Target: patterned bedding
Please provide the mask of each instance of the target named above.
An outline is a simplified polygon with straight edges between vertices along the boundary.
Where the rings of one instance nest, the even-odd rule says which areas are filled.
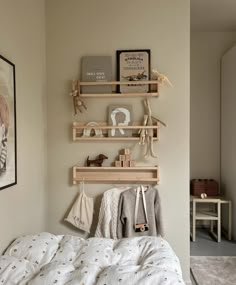
[[[131,285],[135,284],[146,285],[176,285],[184,284],[179,261],[169,244],[163,239],[159,237],[139,237],[116,240],[101,238],[94,238],[84,239],[76,236],[66,235],[55,236],[49,233],[39,233],[41,234],[24,236],[19,238],[14,241],[0,258],[0,284],[9,285],[49,285],[53,284],[62,285],[91,285],[95,284],[100,285]]]

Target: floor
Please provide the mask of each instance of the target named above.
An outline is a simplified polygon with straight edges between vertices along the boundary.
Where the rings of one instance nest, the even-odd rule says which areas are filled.
[[[236,256],[236,242],[234,241],[229,241],[222,237],[222,241],[218,243],[209,235],[207,229],[197,229],[196,240],[195,242],[191,242],[190,245],[190,255],[195,256]]]
[[[196,236],[196,241],[194,242],[190,241],[190,255],[193,256],[236,256],[236,241],[229,241],[222,237],[222,241],[219,243],[214,240],[209,234],[207,229],[197,229]],[[192,285],[196,285],[196,284],[193,279],[191,274],[191,277]]]

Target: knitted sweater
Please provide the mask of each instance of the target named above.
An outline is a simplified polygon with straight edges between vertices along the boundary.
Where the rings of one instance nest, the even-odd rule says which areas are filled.
[[[121,193],[118,210],[118,219],[117,232],[118,238],[140,236],[153,236],[162,235],[161,213],[160,200],[157,189],[149,187],[145,192],[146,205],[147,209],[148,225],[149,227],[148,231],[140,232],[135,232],[134,226],[135,220],[134,222],[136,195],[136,188],[133,188]],[[142,195],[140,194],[138,211],[137,218],[137,222],[138,224],[142,223],[146,223]]]
[[[103,194],[103,196],[100,208],[98,222],[95,234],[95,237],[103,237],[108,238],[117,239],[117,222],[118,206],[121,193],[126,190],[130,188],[131,187],[127,187],[123,186],[125,187],[119,187],[108,190]]]

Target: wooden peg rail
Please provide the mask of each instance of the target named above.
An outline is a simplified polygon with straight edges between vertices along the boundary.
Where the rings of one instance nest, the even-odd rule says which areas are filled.
[[[139,183],[154,184],[159,184],[159,166],[147,167],[106,167],[83,167],[73,166],[73,184],[77,184],[83,181],[86,183],[90,182],[91,183],[99,183],[103,184],[110,183],[120,183],[135,184]]]
[[[125,82],[121,81],[99,82],[84,82],[78,81],[78,85],[79,91],[81,91],[81,86],[95,86],[108,85],[112,85],[112,93],[110,94],[103,93],[93,94],[89,94],[80,92],[80,96],[80,97],[89,98],[97,97],[95,98],[102,97],[120,97],[124,98],[131,97],[157,97],[159,96],[158,89],[158,81],[156,80],[147,80],[143,81],[129,81]],[[119,85],[145,85],[143,84],[150,85],[150,92],[144,93],[117,93],[116,90],[116,86]]]
[[[72,130],[73,134],[73,141],[86,140],[84,141],[90,140],[105,141],[109,140],[116,141],[138,141],[140,138],[138,132],[141,129],[153,129],[153,137],[154,141],[158,141],[159,139],[159,128],[160,126],[158,122],[154,122],[152,126],[144,126],[139,123],[135,122],[134,122],[132,126],[110,126],[105,122],[98,122],[98,126],[87,126],[87,123],[81,122],[73,122]],[[131,129],[132,131],[132,136],[126,137],[109,137],[108,134],[108,130],[110,129]],[[103,136],[101,137],[97,137],[92,135],[90,136],[83,136],[83,133],[84,129],[89,129],[93,130],[100,129],[102,132]]]

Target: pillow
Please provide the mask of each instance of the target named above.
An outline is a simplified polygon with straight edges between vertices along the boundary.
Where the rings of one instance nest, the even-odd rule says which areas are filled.
[[[41,233],[37,235],[29,235],[20,237],[15,240],[8,248],[4,254],[15,257],[19,259],[24,259],[29,261],[41,267],[51,261],[56,252],[58,248],[60,237],[44,232],[46,233]]]

